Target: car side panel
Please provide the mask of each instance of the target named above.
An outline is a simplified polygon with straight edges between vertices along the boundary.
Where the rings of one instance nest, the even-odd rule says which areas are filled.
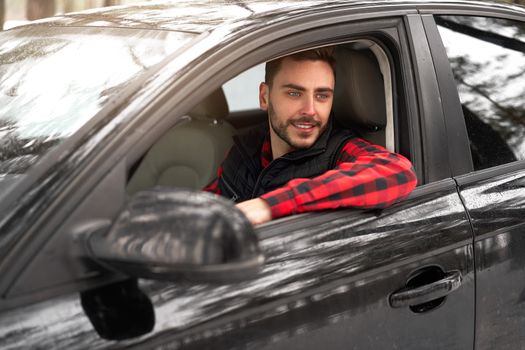
[[[474,273],[471,229],[453,180],[446,180],[417,188],[410,199],[382,211],[344,210],[297,216],[276,221],[258,228],[262,248],[266,257],[265,267],[254,280],[225,285],[195,284],[182,281],[172,283],[141,280],[141,286],[155,306],[155,330],[139,338],[118,342],[101,339],[94,330],[82,310],[77,294],[9,311],[0,317],[0,348],[9,349],[22,345],[26,348],[40,348],[95,349],[129,347],[133,348],[216,349],[248,348],[261,349],[377,349],[388,348],[411,349],[464,349],[473,347],[474,303]],[[425,313],[414,313],[408,308],[393,309],[388,302],[390,294],[405,286],[407,279],[419,269],[437,265],[445,271],[460,271],[463,278],[461,286],[447,296],[443,304]]]
[[[470,213],[475,234],[476,278],[477,287],[476,320],[476,349],[519,349],[525,344],[525,335],[523,331],[525,324],[525,180],[525,165],[521,162],[462,177],[458,179],[461,187],[461,194]]]
[[[467,349],[473,347],[474,323],[474,272],[471,228],[452,179],[418,188],[411,199],[380,212],[345,210],[323,214],[310,214],[277,221],[258,230],[267,260],[265,268],[254,281],[206,290],[177,290],[178,301],[170,300],[156,310],[168,307],[179,315],[190,315],[194,318],[185,322],[177,321],[181,325],[136,345],[156,347],[167,343],[187,349],[229,349],[243,348],[266,349],[385,349],[389,348],[410,349]],[[444,303],[424,313],[416,313],[407,308],[391,308],[389,301],[390,294],[406,285],[407,278],[427,266],[437,266],[446,271],[460,271],[463,278],[461,286],[446,297]]]

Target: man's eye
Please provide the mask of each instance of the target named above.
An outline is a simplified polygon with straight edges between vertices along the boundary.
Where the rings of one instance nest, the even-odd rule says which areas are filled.
[[[325,100],[329,98],[329,95],[327,94],[317,94],[317,99],[321,100]]]
[[[300,92],[294,91],[289,91],[288,94],[289,96],[294,97],[298,97],[300,96]]]

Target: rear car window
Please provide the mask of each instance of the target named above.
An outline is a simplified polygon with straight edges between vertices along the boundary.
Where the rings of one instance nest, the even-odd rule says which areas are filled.
[[[436,21],[445,46],[457,85],[469,138],[472,157],[475,170],[483,169],[520,160],[525,160],[525,78],[525,23],[517,21],[487,17],[453,16],[436,16]]]

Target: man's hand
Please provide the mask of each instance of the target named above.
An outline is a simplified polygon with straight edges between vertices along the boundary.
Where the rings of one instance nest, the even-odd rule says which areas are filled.
[[[236,206],[242,211],[253,225],[259,224],[270,221],[272,219],[270,206],[267,203],[267,202],[259,198],[248,200],[237,204]]]

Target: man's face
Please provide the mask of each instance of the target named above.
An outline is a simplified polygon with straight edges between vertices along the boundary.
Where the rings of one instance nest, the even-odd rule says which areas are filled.
[[[271,88],[263,82],[260,87],[260,108],[267,111],[269,116],[271,140],[274,151],[276,146],[285,153],[295,150],[308,148],[312,146],[326,128],[332,106],[334,85],[335,81],[333,71],[328,63],[320,60],[294,60],[290,58],[284,58],[279,69],[273,80]]]

